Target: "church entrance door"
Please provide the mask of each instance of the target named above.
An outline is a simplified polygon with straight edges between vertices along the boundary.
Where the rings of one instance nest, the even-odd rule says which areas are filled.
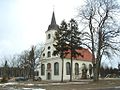
[[[51,80],[51,73],[49,71],[47,74],[47,79],[50,80]]]

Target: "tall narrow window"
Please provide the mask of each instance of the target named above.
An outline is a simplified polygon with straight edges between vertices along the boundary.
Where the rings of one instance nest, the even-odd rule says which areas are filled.
[[[66,64],[66,75],[70,75],[70,63],[68,61]]]
[[[75,75],[79,75],[79,64],[77,63],[75,63]]]
[[[45,65],[43,63],[41,66],[41,75],[45,75]]]
[[[51,52],[49,51],[48,50],[47,57],[51,57]]]
[[[54,75],[59,75],[59,63],[57,62],[55,63],[54,64]]]
[[[45,57],[45,53],[43,53],[43,57]]]
[[[82,69],[87,69],[87,67],[85,63],[82,64]]]
[[[48,33],[48,39],[52,38],[51,37],[50,33],[49,35]]]

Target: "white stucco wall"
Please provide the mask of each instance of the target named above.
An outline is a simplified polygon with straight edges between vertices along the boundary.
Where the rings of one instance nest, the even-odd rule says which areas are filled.
[[[50,72],[51,74],[51,80],[61,80],[61,67],[60,69],[61,65],[61,59],[57,58],[53,58],[49,59],[42,60],[42,62],[40,63],[45,65],[45,75],[41,75],[41,67],[39,70],[39,75],[42,79],[43,80],[48,80],[47,77],[47,73]],[[59,75],[54,75],[54,63],[55,63],[58,62],[59,64]],[[50,63],[51,65],[51,71],[47,71],[47,64]]]
[[[87,68],[89,68],[89,64],[93,64],[90,62],[77,60],[73,60],[73,68],[72,69],[73,73],[72,71],[73,79],[80,79],[82,74],[82,65],[83,63],[86,64]],[[69,80],[70,79],[70,75],[66,75],[66,63],[69,62],[71,63],[71,60],[69,59],[65,59],[64,62],[64,80]],[[75,75],[75,63],[78,63],[79,65],[79,75]],[[89,71],[87,73],[89,76]],[[61,68],[61,67],[60,66],[60,68]]]
[[[61,80],[62,68],[62,60],[59,58],[52,58],[50,59],[42,60],[42,62],[40,63],[45,64],[45,75],[43,76],[41,76],[41,69],[39,69],[39,75],[42,79],[43,80],[47,80],[47,73],[48,73],[46,69],[47,69],[47,64],[50,63],[51,63],[51,73],[50,71],[51,75],[51,80],[56,80],[60,81]],[[88,65],[93,63],[90,62],[77,60],[73,60],[73,69],[72,67],[73,73],[73,79],[80,79],[81,78],[82,70],[82,65],[83,63],[86,64],[87,68],[90,66]],[[63,79],[65,80],[69,80],[70,79],[70,75],[66,75],[66,63],[71,61],[69,60],[71,59],[64,59],[64,68],[63,77],[64,75]],[[59,75],[54,75],[54,63],[57,62],[59,63]],[[78,63],[79,65],[79,75],[75,75],[75,63]],[[87,73],[89,76],[89,71]]]

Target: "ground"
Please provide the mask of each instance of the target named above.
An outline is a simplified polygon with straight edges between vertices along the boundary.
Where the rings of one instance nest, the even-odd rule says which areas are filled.
[[[34,88],[38,90],[42,90],[37,88],[41,88],[47,90],[120,90],[120,79],[103,79],[98,82],[94,82],[91,80],[82,80],[71,82],[66,82],[62,83],[58,82],[52,82],[52,81],[50,82],[46,81],[36,82],[36,81],[34,82],[30,81],[24,82],[16,82],[5,84],[0,84],[0,90],[19,90],[17,89],[20,88],[24,88],[22,87],[27,88]],[[15,89],[9,89],[11,88],[17,88]],[[23,89],[19,89],[20,90],[25,90]],[[31,90],[35,90],[33,89],[28,89]]]

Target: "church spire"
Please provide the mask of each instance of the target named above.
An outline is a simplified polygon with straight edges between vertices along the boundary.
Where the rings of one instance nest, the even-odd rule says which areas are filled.
[[[48,30],[54,30],[52,29],[57,30],[58,30],[58,24],[57,26],[56,21],[54,11],[53,12],[51,22],[51,23],[48,28]]]
[[[51,23],[51,25],[56,25],[56,23],[54,11],[53,11]]]

